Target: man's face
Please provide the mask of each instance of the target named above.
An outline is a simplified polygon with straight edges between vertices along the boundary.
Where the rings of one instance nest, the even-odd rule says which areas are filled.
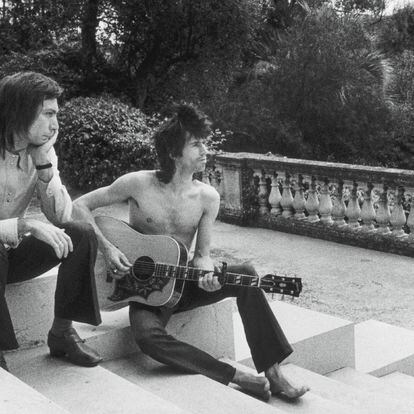
[[[205,145],[201,140],[193,136],[187,139],[182,152],[182,156],[176,159],[176,165],[181,164],[184,168],[197,172],[204,171],[206,164],[208,151]]]
[[[59,125],[57,120],[58,106],[57,99],[47,99],[49,100],[44,100],[42,105],[38,108],[38,114],[36,118],[29,128],[27,138],[28,144],[36,146],[42,145],[48,141],[57,133]]]

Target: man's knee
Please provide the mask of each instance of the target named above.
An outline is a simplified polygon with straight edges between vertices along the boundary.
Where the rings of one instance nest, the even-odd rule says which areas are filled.
[[[146,329],[139,332],[135,330],[134,335],[135,340],[142,352],[150,356],[157,352],[158,346],[160,342],[163,338],[167,336],[166,332],[164,330],[157,328],[149,328],[151,329]]]
[[[81,241],[85,240],[93,242],[93,243],[97,243],[97,240],[95,232],[91,224],[85,222],[75,221],[73,222],[68,222],[63,224],[63,227],[68,235],[71,237],[73,244],[77,244]]]

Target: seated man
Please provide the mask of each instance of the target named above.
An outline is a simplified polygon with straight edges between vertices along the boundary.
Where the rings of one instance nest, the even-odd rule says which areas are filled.
[[[290,398],[296,398],[304,394],[309,388],[292,386],[282,374],[279,365],[292,351],[261,290],[228,285],[222,287],[213,273],[206,273],[197,284],[186,283],[181,300],[173,307],[154,307],[130,301],[130,323],[137,343],[143,352],[160,362],[193,373],[203,374],[224,384],[231,382],[237,384],[247,391],[267,400],[271,393],[277,394],[281,393]],[[214,270],[210,252],[213,225],[219,210],[219,195],[214,188],[193,178],[194,173],[205,170],[207,152],[203,140],[210,132],[207,117],[192,107],[183,105],[178,108],[176,115],[166,122],[155,135],[155,143],[160,169],[156,171],[140,171],[127,174],[119,178],[111,185],[91,192],[79,198],[74,204],[74,215],[94,225],[100,248],[114,277],[119,278],[128,271],[131,265],[126,256],[106,239],[94,222],[91,211],[99,207],[129,200],[130,225],[141,233],[172,236],[183,243],[189,251],[195,236],[196,242],[192,266],[207,270]],[[265,376],[252,375],[233,367],[186,343],[180,342],[166,332],[166,324],[173,313],[213,303],[230,296],[237,297],[237,303],[257,372],[264,372]],[[256,271],[250,266],[228,266],[228,271],[253,275]]]
[[[7,370],[2,350],[14,349],[18,346],[5,297],[6,284],[35,278],[61,262],[58,274],[55,297],[55,316],[47,341],[52,356],[67,356],[72,363],[84,366],[96,366],[101,360],[100,355],[83,343],[72,326],[72,320],[97,325],[101,322],[97,300],[94,273],[97,244],[95,233],[89,224],[71,223],[72,202],[59,177],[56,155],[53,146],[58,136],[57,99],[63,91],[55,81],[38,73],[26,72],[4,77],[0,82],[0,292],[0,365]],[[42,211],[51,223],[23,217],[36,190],[40,199]]]

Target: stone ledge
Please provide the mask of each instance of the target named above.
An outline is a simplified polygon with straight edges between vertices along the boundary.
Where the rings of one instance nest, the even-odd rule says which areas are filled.
[[[293,218],[285,218],[281,216],[274,216],[268,215],[257,217],[248,223],[252,226],[280,231],[288,233],[311,237],[353,246],[402,255],[410,257],[414,257],[414,239],[406,236],[400,238],[396,237],[391,234],[382,234],[375,232],[367,232],[363,230],[354,230],[348,227],[339,227],[335,225],[326,225],[321,222],[312,223],[306,220],[300,220]],[[223,211],[220,215],[220,220],[233,224],[246,225],[241,215],[236,212]]]

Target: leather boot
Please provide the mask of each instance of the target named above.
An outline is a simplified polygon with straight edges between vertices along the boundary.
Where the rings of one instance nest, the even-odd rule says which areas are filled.
[[[76,365],[91,367],[95,366],[103,360],[97,352],[85,344],[85,340],[81,339],[74,328],[71,328],[64,332],[62,337],[54,335],[51,331],[49,331],[47,343],[50,349],[50,355],[54,357],[66,357],[71,362]]]

